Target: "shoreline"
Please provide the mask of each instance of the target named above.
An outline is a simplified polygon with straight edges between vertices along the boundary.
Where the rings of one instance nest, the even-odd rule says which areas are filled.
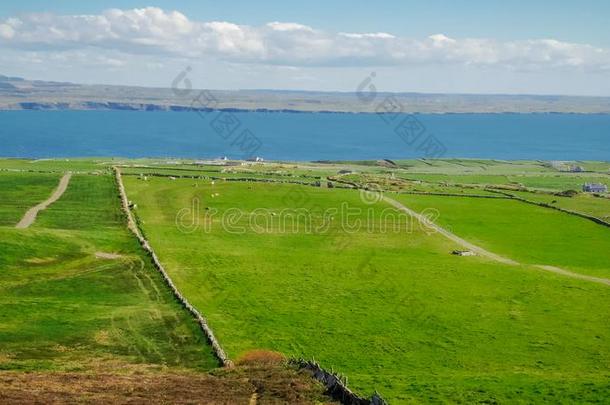
[[[393,113],[371,111],[329,110],[310,110],[277,108],[259,108],[253,109],[232,107],[218,108],[193,108],[188,106],[178,105],[145,104],[137,103],[104,103],[92,102],[102,105],[98,107],[79,106],[62,106],[62,102],[52,103],[24,102],[25,106],[21,105],[10,105],[0,106],[0,112],[29,111],[47,112],[70,111],[88,111],[92,112],[99,111],[117,111],[159,113],[188,112],[215,112],[248,113],[291,114],[328,114],[351,115],[390,115]],[[518,111],[514,110],[492,111],[477,110],[467,111],[403,111],[399,115],[523,115],[585,115],[589,116],[596,115],[610,115],[610,110],[594,111]]]

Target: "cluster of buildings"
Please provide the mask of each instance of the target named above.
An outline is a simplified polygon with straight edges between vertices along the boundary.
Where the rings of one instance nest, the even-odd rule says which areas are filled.
[[[230,160],[225,156],[223,156],[218,158],[210,160],[198,160],[193,162],[194,165],[220,166],[238,166],[248,164],[245,162],[256,162],[261,163],[265,161],[264,158],[258,156],[249,158],[244,161],[234,160]]]

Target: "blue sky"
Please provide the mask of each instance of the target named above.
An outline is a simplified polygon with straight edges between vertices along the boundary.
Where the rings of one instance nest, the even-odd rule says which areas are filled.
[[[373,70],[380,72],[379,83],[384,90],[436,92],[581,94],[610,95],[608,50],[610,46],[610,3],[606,1],[407,1],[243,1],[143,1],[123,0],[101,1],[24,0],[0,3],[0,64],[0,73],[30,75],[45,79],[164,86],[180,66],[191,65],[201,72],[200,86],[223,88],[286,88],[352,90],[354,81]],[[146,7],[157,7],[165,13],[177,10],[190,21],[206,28],[168,34],[178,43],[173,44],[148,31],[150,18],[138,22],[140,31],[133,36],[105,41],[80,40],[81,37],[96,38],[77,17],[70,23],[26,18],[27,13],[49,13],[68,16],[88,15],[101,16],[111,7],[127,11]],[[63,35],[55,42],[32,39],[38,36],[54,37],[39,33],[55,29],[58,23]],[[215,21],[227,22],[242,29],[239,34],[234,27],[209,27],[204,24]],[[321,44],[329,49],[299,48],[304,42]],[[120,15],[113,23],[113,32],[124,32],[117,25],[127,20]],[[269,28],[272,22],[298,23],[298,27],[280,25]],[[302,53],[312,53],[312,58],[304,60]],[[141,38],[144,30],[153,37]],[[249,40],[255,37],[260,39],[260,45]],[[257,49],[270,43],[271,49]],[[413,49],[425,49],[416,56]],[[136,42],[147,46],[135,47]]]
[[[328,30],[347,31],[384,31],[406,36],[420,36],[441,32],[449,36],[493,37],[500,39],[552,38],[575,42],[585,42],[601,46],[610,44],[610,2],[606,0],[582,1],[554,0],[508,1],[481,0],[377,1],[348,0],[268,1],[234,0],[229,2],[205,0],[181,1],[88,0],[23,0],[0,2],[0,15],[5,17],[27,12],[37,12],[48,11],[61,14],[98,13],[110,7],[126,9],[154,6],[169,10],[177,9],[193,19],[206,20],[224,20],[242,24],[258,25],[273,21],[294,21]]]

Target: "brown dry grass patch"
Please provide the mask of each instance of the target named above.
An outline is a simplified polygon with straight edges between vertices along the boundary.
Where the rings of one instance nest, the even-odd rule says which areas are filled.
[[[284,364],[287,359],[282,353],[273,351],[265,350],[253,350],[246,353],[237,359],[236,364],[241,365],[275,365]]]
[[[306,374],[282,365],[257,366],[239,366],[232,369],[218,369],[210,373],[179,372],[137,372],[130,374],[54,372],[0,372],[0,404],[61,404],[65,403],[114,404],[248,404],[255,393],[258,404],[329,404],[334,403],[323,395],[324,388]]]

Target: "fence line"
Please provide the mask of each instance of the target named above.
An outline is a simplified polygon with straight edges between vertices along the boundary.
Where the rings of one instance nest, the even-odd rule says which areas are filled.
[[[136,166],[123,164],[125,165],[118,165],[123,168],[135,169],[152,170],[160,170],[181,171],[195,173],[222,173],[221,171],[215,170],[207,170],[203,169],[199,170],[195,168],[174,167],[160,166]],[[237,171],[227,171],[224,173],[244,174],[253,173],[272,176],[282,177],[301,178],[319,180],[324,178],[321,176],[297,175],[289,173],[283,172],[259,172]],[[130,175],[130,173],[123,173],[123,175]],[[220,167],[233,167],[231,166],[217,166]],[[152,171],[148,173],[156,173]]]
[[[141,173],[145,176],[154,177],[189,179],[198,180],[198,179],[207,180],[224,181],[245,182],[251,182],[274,183],[291,184],[304,185],[316,187],[320,187],[320,180],[315,180],[310,182],[294,180],[286,180],[262,178],[244,177],[239,178],[237,177],[223,177],[200,175],[180,175],[156,173]],[[140,174],[132,173],[127,173],[126,176],[140,176]]]
[[[405,191],[398,191],[397,194],[419,195],[440,196],[461,197],[476,198],[499,199],[510,199],[509,197],[501,196],[490,195],[476,194],[466,194],[454,193],[432,192],[427,192]]]
[[[116,180],[119,189],[123,210],[127,216],[128,227],[137,238],[141,246],[150,256],[154,265],[159,272],[174,296],[182,305],[194,318],[200,327],[212,348],[214,353],[222,365],[226,367],[232,367],[233,363],[228,357],[213,333],[206,320],[195,307],[190,304],[186,298],[182,295],[169,276],[148,241],[143,235],[138,226],[131,212],[122,180],[119,168],[113,166]]]
[[[303,359],[291,359],[290,364],[296,365],[299,369],[306,370],[311,373],[312,377],[322,383],[326,388],[326,394],[346,405],[387,405],[387,403],[376,391],[370,399],[360,397],[349,389],[345,378],[333,372],[329,372],[321,367],[316,361],[307,361]]]
[[[406,191],[386,191],[398,194],[420,195],[439,196],[466,197],[473,198],[505,199],[507,199],[510,197],[493,195],[473,194],[447,193],[445,192],[437,192],[429,191],[431,192],[421,191]],[[329,177],[329,184],[331,181],[335,182],[332,188],[342,188],[357,189],[375,192],[384,191],[360,185],[356,183],[343,180],[333,177]],[[338,184],[343,185],[338,187]]]
[[[594,222],[598,224],[603,226],[610,227],[610,223],[607,222],[599,218],[590,215],[575,211],[570,210],[542,202],[538,202],[524,198],[520,196],[514,195],[507,192],[496,190],[491,188],[486,190],[496,193],[509,197],[511,199],[517,200],[526,203],[556,210],[565,213],[583,218]]]

